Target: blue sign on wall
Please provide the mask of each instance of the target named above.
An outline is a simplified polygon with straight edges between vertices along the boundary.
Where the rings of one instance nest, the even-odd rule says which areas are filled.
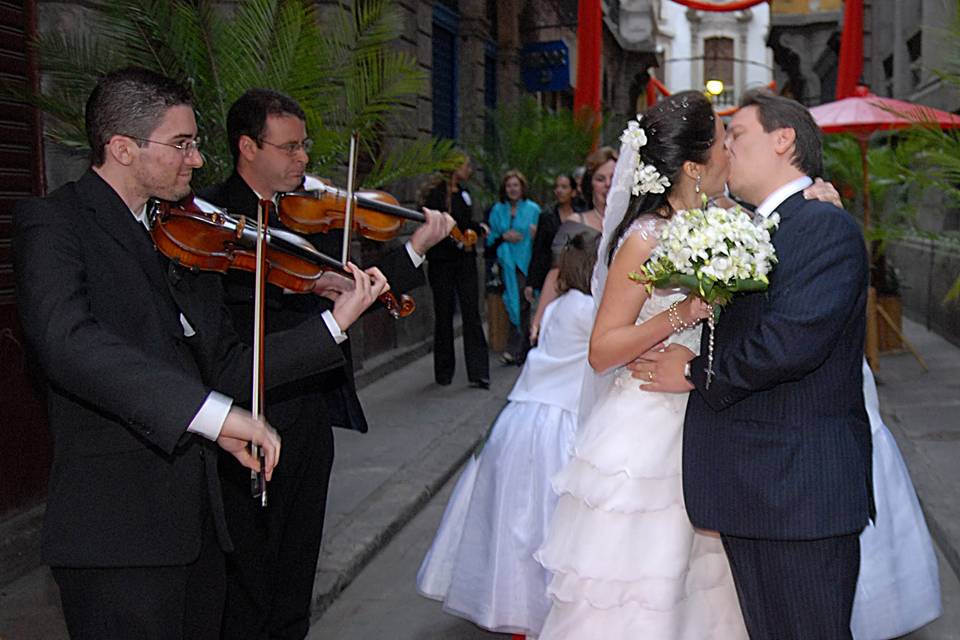
[[[558,40],[527,45],[521,50],[521,64],[522,78],[527,90],[532,92],[541,91],[563,91],[570,88],[570,71],[569,52],[565,42]]]

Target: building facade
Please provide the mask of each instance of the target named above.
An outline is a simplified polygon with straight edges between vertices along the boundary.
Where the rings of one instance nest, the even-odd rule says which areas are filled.
[[[745,90],[759,86],[767,86],[773,80],[772,53],[766,44],[770,21],[770,6],[764,2],[750,9],[727,12],[709,12],[690,9],[668,0],[661,0],[657,14],[657,46],[661,67],[658,76],[671,91],[690,89],[704,89],[708,80],[723,82],[723,92],[716,96],[715,102],[721,108],[735,105]]]
[[[923,104],[954,113],[960,112],[960,93],[955,85],[943,81],[938,71],[956,71],[957,36],[950,33],[949,28],[958,24],[958,2],[954,0],[917,0],[911,3],[892,0],[866,0],[864,22],[864,80],[874,93]],[[887,252],[889,261],[897,272],[905,315],[936,331],[956,344],[960,344],[960,304],[943,300],[960,273],[960,210],[937,190],[931,189],[922,194],[915,194],[916,224],[923,230],[936,232],[954,241],[939,241],[918,237],[899,240],[891,244]]]
[[[788,95],[809,106],[814,106],[834,99],[838,59],[839,41],[843,7],[842,0],[778,0],[771,4],[769,45],[773,52],[775,64],[774,78],[781,93]]]

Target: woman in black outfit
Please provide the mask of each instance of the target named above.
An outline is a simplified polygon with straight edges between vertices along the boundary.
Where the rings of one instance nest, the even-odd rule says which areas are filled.
[[[455,295],[461,310],[464,352],[468,379],[472,387],[489,389],[489,368],[488,349],[479,312],[479,291],[476,247],[462,247],[448,236],[427,252],[427,276],[433,295],[435,322],[434,349],[434,363],[435,381],[441,385],[450,385],[455,369],[453,322]],[[464,184],[472,173],[471,161],[467,156],[462,165],[448,177],[441,177],[425,194],[423,206],[449,212],[455,220],[461,232],[473,229],[480,237],[483,232],[481,224],[473,219],[472,199]]]
[[[554,184],[555,205],[540,214],[534,239],[533,248],[524,295],[531,304],[535,303],[536,292],[542,288],[547,274],[554,264],[552,246],[554,237],[560,225],[574,214],[583,210],[577,204],[578,193],[575,180],[571,174],[564,173],[556,176]]]

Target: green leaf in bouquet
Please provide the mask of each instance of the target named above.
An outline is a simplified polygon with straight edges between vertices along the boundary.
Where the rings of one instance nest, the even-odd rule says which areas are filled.
[[[763,291],[769,287],[768,282],[757,279],[736,279],[730,289],[732,292],[739,293],[747,293]]]
[[[656,288],[682,288],[693,291],[698,289],[700,283],[696,276],[674,272],[657,280],[655,284]]]

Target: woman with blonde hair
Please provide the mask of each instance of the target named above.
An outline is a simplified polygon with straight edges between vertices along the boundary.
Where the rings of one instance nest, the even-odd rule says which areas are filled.
[[[489,389],[489,360],[487,344],[479,311],[479,282],[476,247],[462,245],[448,237],[427,251],[427,274],[433,297],[435,322],[434,343],[434,371],[436,384],[451,385],[455,369],[454,334],[453,325],[455,297],[461,312],[463,331],[463,346],[468,380],[471,386],[483,389]],[[425,187],[421,200],[425,207],[450,212],[461,232],[472,230],[480,236],[482,232],[481,224],[474,219],[473,203],[465,184],[472,174],[471,158],[463,153],[463,163],[447,176],[442,174]]]

